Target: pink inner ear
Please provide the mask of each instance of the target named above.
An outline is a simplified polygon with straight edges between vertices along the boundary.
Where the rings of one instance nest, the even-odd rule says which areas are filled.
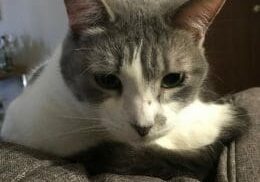
[[[208,28],[214,19],[215,17],[221,9],[225,2],[225,0],[191,0],[180,9],[175,16],[175,22],[177,25],[182,27],[195,33],[198,38],[201,38],[201,36],[204,36]]]
[[[82,30],[82,29],[92,25],[101,18],[102,14],[102,9],[100,5],[98,0],[65,0],[65,3],[67,10],[69,20],[69,24],[72,30],[78,32]]]

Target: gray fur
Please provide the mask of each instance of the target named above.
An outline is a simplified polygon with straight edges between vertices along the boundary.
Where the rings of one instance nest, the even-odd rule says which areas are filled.
[[[89,34],[88,30],[96,27],[88,27],[80,34],[73,32],[69,33],[68,37],[64,43],[64,50],[61,65],[63,75],[66,82],[76,96],[82,101],[89,101],[95,103],[99,103],[112,96],[99,89],[95,84],[93,80],[93,75],[101,73],[111,73],[120,74],[121,68],[126,65],[130,65],[133,58],[134,49],[142,44],[141,60],[144,77],[148,85],[153,85],[166,74],[173,72],[185,72],[187,77],[189,78],[183,87],[179,92],[173,91],[159,98],[161,102],[171,102],[175,98],[186,104],[191,101],[198,92],[207,72],[207,64],[204,57],[203,50],[193,39],[192,35],[185,31],[177,29],[173,26],[166,23],[167,16],[172,16],[173,12],[185,1],[156,1],[138,0],[138,3],[131,0],[125,0],[121,1],[107,1],[116,16],[116,22],[108,22],[102,20],[108,20],[107,15],[100,16],[100,23],[96,24],[100,27],[105,30],[96,34]],[[185,94],[180,94],[182,89]]]

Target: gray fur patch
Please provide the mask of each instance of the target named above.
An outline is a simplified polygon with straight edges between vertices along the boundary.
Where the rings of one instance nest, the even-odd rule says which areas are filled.
[[[185,94],[180,91],[174,90],[165,94],[161,95],[160,102],[172,102],[176,97],[183,102],[189,102],[198,92],[207,72],[207,66],[203,52],[199,45],[194,42],[192,35],[184,31],[176,29],[175,27],[166,23],[167,14],[170,10],[175,11],[184,1],[178,1],[174,2],[165,0],[160,2],[156,1],[152,1],[138,0],[138,4],[128,0],[123,1],[107,1],[112,11],[114,11],[116,18],[114,22],[104,22],[101,26],[104,31],[94,34],[84,34],[76,35],[71,31],[64,43],[63,55],[61,61],[61,68],[63,76],[66,82],[80,101],[90,101],[96,103],[101,102],[112,96],[100,89],[94,82],[93,78],[95,74],[108,74],[112,73],[120,76],[122,67],[131,64],[134,59],[134,50],[142,44],[141,55],[141,61],[143,76],[148,85],[152,86],[163,78],[167,74],[174,72],[184,72],[187,77],[184,90]],[[99,17],[104,19],[104,13]],[[86,31],[89,29],[94,27],[86,27]]]

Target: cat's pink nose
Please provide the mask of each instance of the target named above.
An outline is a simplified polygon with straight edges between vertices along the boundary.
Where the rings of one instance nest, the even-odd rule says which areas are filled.
[[[148,126],[142,127],[137,125],[133,125],[134,128],[141,137],[143,137],[147,136],[152,128],[152,126]]]

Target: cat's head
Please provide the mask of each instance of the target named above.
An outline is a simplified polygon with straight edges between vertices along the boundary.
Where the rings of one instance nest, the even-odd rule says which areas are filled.
[[[183,4],[173,0],[65,0],[69,18],[70,32],[64,44],[63,57],[61,61],[62,74],[67,84],[81,104],[89,103],[97,108],[98,116],[103,126],[114,136],[123,141],[137,141],[150,140],[162,136],[174,127],[179,112],[195,100],[199,94],[208,69],[202,46],[206,31],[223,4],[225,0],[192,0]]]

